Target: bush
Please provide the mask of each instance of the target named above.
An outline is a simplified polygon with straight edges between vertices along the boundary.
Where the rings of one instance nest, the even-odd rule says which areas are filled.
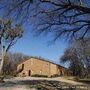
[[[43,75],[36,74],[32,75],[32,77],[49,77],[47,75]]]
[[[86,78],[82,79],[79,79],[79,82],[86,83],[86,84],[90,84],[90,79]]]
[[[61,75],[55,74],[53,75],[50,76],[52,77],[59,77]]]
[[[79,77],[75,77],[74,79],[75,81],[79,81]]]

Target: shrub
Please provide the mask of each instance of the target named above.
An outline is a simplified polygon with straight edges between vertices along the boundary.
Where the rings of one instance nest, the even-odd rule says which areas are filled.
[[[61,75],[55,74],[53,75],[50,76],[52,77],[59,77]]]
[[[79,81],[79,77],[75,77],[74,79],[75,81]]]
[[[47,75],[43,75],[36,74],[32,75],[32,77],[49,77]]]

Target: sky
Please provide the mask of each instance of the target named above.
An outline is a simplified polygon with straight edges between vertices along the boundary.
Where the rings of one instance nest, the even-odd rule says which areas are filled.
[[[14,53],[15,51],[15,53],[17,52],[22,53],[26,55],[33,56],[41,57],[45,59],[49,60],[55,63],[60,64],[60,60],[59,60],[60,58],[63,54],[67,46],[67,43],[65,41],[59,40],[54,43],[53,43],[49,45],[49,42],[52,41],[51,38],[51,36],[47,35],[42,35],[37,37],[33,35],[35,34],[31,32],[31,31],[33,27],[29,24],[23,26],[24,28],[24,33],[22,38],[18,40],[16,44],[9,50]],[[62,63],[61,65],[63,65]]]
[[[53,62],[61,65],[64,65],[60,63],[60,58],[64,53],[64,52],[68,45],[66,41],[60,40],[59,40],[54,43],[50,45],[48,45],[48,42],[52,40],[52,37],[48,35],[47,36],[45,35],[40,36],[36,37],[35,37],[31,31],[33,29],[32,25],[26,23],[26,25],[25,23],[23,27],[24,29],[24,34],[22,38],[18,40],[16,44],[15,45],[11,47],[10,51],[14,53],[22,53],[26,55],[33,56],[41,57],[47,60],[49,60]],[[4,11],[1,11],[0,14],[0,16],[2,16],[2,12]]]

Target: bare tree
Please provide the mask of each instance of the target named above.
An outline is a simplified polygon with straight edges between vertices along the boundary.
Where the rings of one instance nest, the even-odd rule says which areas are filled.
[[[73,71],[73,75],[75,75],[81,77],[86,77],[84,76],[90,77],[90,41],[88,38],[87,40],[83,42],[84,41],[77,41],[73,42],[69,48],[67,48],[64,54],[61,58],[61,60],[60,58],[61,62],[65,63],[68,62],[69,64],[70,69]]]
[[[2,71],[2,70],[4,63],[4,58],[9,49],[16,43],[18,39],[22,37],[23,33],[23,31],[20,25],[17,25],[17,23],[14,27],[13,25],[11,21],[12,20],[0,20],[0,43],[1,49],[1,53],[2,57],[1,55],[2,59],[1,57],[0,70],[0,74]]]
[[[17,64],[23,61],[24,60],[26,60],[30,58],[30,56],[25,55],[21,53],[15,53],[7,52],[4,58],[3,72],[3,75],[16,75],[17,73]]]
[[[73,39],[82,39],[88,37],[90,37],[90,1],[88,0],[8,0],[1,0],[1,8],[6,7],[2,10],[7,10],[7,15],[12,15],[10,16],[15,17],[14,19],[18,18],[20,20],[26,21],[24,20],[28,19],[28,21],[32,22],[34,19],[34,23],[35,31],[39,34],[43,32],[46,33],[51,33],[55,36],[54,40],[56,40],[61,37],[69,37],[67,38],[68,40]],[[32,19],[33,17],[33,20]]]

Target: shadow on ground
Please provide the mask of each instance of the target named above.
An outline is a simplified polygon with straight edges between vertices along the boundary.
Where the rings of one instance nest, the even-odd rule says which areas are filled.
[[[7,87],[5,88],[10,87],[15,87],[19,85],[20,86],[26,86],[28,88],[36,88],[36,90],[89,90],[87,85],[71,85],[67,83],[58,81],[42,80],[22,80],[15,82],[9,81],[3,82],[5,83],[0,83],[0,87],[5,87],[3,88]]]

